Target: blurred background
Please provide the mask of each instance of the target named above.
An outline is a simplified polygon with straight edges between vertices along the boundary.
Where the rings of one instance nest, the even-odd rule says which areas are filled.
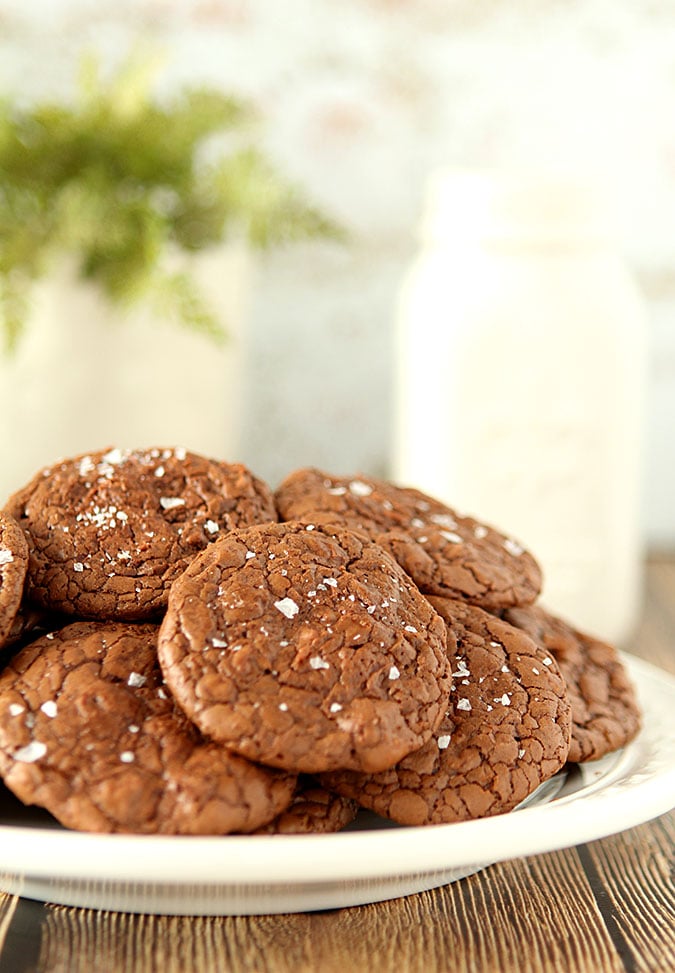
[[[237,426],[236,456],[274,483],[299,465],[315,465],[337,472],[391,473],[396,369],[393,331],[402,280],[419,247],[418,232],[429,174],[440,167],[594,169],[618,205],[618,245],[643,294],[647,311],[648,378],[641,475],[640,531],[651,549],[675,547],[675,5],[669,0],[536,0],[290,0],[282,5],[256,0],[119,0],[114,6],[88,0],[0,0],[0,83],[5,95],[19,104],[49,98],[71,99],[82,53],[95,53],[104,72],[117,66],[139,42],[164,56],[156,90],[167,96],[187,86],[205,85],[253,100],[262,119],[256,144],[319,208],[346,229],[348,241],[311,240],[256,256],[235,403]]]

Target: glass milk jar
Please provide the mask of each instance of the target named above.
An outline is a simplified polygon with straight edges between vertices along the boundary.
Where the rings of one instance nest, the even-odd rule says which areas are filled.
[[[396,402],[393,475],[400,482],[415,486],[512,534],[532,549],[544,571],[543,605],[590,633],[621,644],[629,638],[640,607],[642,558],[639,500],[643,406],[646,363],[646,324],[640,297],[614,246],[602,193],[597,187],[552,177],[449,172],[432,179],[423,226],[423,249],[403,285],[398,312]]]

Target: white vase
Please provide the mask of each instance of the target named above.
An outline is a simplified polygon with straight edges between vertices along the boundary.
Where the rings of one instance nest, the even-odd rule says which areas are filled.
[[[245,245],[233,244],[202,253],[189,265],[207,301],[228,330],[228,341],[220,347],[207,336],[185,329],[179,322],[160,320],[142,306],[124,313],[109,303],[96,286],[78,279],[68,263],[36,286],[30,319],[14,356],[0,356],[0,504],[38,470],[60,458],[113,445],[132,448],[156,445],[179,445],[215,458],[237,459],[240,418],[240,380],[243,364],[243,336],[251,279],[251,257]]]
[[[646,384],[647,322],[643,303],[611,233],[610,207],[600,186],[585,179],[528,174],[451,172],[439,174],[430,187],[424,246],[402,288],[398,326],[397,411],[394,476],[503,529],[523,542],[541,562],[544,575],[543,602],[551,609],[591,633],[623,645],[629,641],[639,614],[642,592],[642,535],[640,515],[643,415]]]

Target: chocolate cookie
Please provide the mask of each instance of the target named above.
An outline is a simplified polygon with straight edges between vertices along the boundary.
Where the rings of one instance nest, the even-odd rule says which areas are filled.
[[[311,779],[299,781],[298,789],[289,807],[269,823],[256,831],[257,834],[290,834],[331,833],[339,832],[354,820],[358,812],[359,806],[355,800],[330,792]]]
[[[0,677],[0,771],[7,785],[24,803],[44,806],[65,826],[76,829],[109,832],[217,834],[252,831],[274,817],[289,804],[295,789],[295,777],[254,765],[201,736],[178,709],[163,685],[156,657],[156,626],[79,621],[37,640],[20,651]]]
[[[403,759],[394,769],[373,775],[339,772],[319,776],[321,782],[385,817],[407,825],[438,824],[495,815],[514,808],[565,764],[569,747],[571,717],[564,682],[554,662],[522,632],[478,608],[445,598],[429,599],[448,624],[448,651],[452,664],[454,682],[445,718],[425,747]]]
[[[509,610],[504,616],[507,621],[525,632],[555,659],[565,680],[572,707],[572,738],[569,757],[570,762],[583,762],[596,759],[623,746],[636,736],[640,728],[641,716],[635,690],[616,650],[610,645],[577,630],[564,621],[552,615],[538,605],[527,608]]]
[[[468,516],[461,516],[452,509],[414,489],[400,487],[366,476],[351,478],[332,476],[316,469],[302,469],[288,476],[276,491],[275,498],[281,519],[306,521],[314,523],[338,523],[362,530],[373,540],[390,551],[423,592],[463,600],[491,611],[534,601],[541,588],[541,572],[534,558],[514,540]]]
[[[25,535],[16,521],[9,514],[0,512],[0,647],[10,641],[16,618],[22,598],[28,562],[28,545]]]
[[[15,646],[19,643],[25,643],[43,633],[66,624],[65,617],[46,612],[24,599],[20,604],[11,626],[0,646],[4,647]],[[55,625],[50,623],[59,619]]]
[[[233,527],[277,519],[270,489],[241,465],[221,463],[176,448],[127,451],[112,449],[66,460],[39,473],[29,484],[10,498],[7,507],[29,536],[30,554],[27,582],[29,596],[41,606],[87,618],[148,619],[164,608],[171,582],[182,572],[194,555]]]
[[[202,732],[252,760],[298,772],[310,773],[343,767],[373,771],[388,768],[428,739],[444,713],[450,679],[444,623],[389,554],[361,535],[343,528],[286,523],[235,530],[200,554],[172,586],[167,613],[160,629],[159,657],[166,680],[181,706]]]

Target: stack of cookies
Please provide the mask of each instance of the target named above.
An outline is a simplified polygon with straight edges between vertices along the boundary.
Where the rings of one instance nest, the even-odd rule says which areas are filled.
[[[616,651],[546,612],[537,601],[542,579],[536,560],[517,541],[414,490],[365,476],[338,477],[311,468],[293,472],[274,492],[246,468],[174,448],[123,450],[113,448],[69,459],[41,471],[0,511],[0,642],[5,660],[0,676],[0,775],[22,802],[44,806],[66,827],[103,832],[194,834],[327,832],[342,829],[362,806],[404,826],[444,823],[509,812],[568,762],[590,761],[625,745],[639,730],[640,716],[634,691]]]

